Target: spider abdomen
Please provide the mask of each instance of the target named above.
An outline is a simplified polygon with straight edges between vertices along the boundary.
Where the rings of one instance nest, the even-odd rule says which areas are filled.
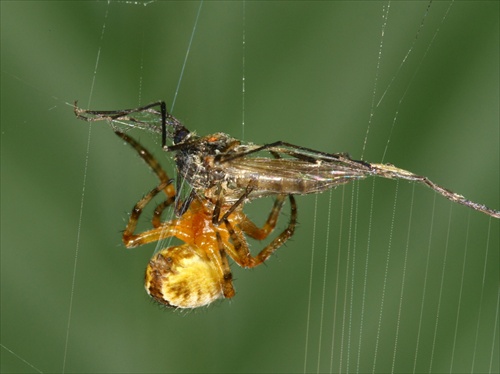
[[[161,304],[171,307],[180,308],[194,308],[207,305],[220,298],[224,297],[220,274],[217,268],[192,246],[188,244],[171,247],[162,250],[153,256],[147,267],[145,281],[145,287],[148,294]]]

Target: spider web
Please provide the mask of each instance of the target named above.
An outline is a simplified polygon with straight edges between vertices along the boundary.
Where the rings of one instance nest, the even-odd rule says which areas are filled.
[[[274,372],[403,371],[498,372],[499,222],[446,201],[425,188],[402,182],[375,180],[337,189],[330,194],[298,198],[300,225],[293,239],[264,266],[250,271],[233,267],[237,297],[191,313],[173,313],[151,305],[142,287],[143,270],[155,246],[125,251],[119,239],[131,205],[156,183],[154,177],[133,152],[103,126],[94,123],[87,152],[88,126],[75,120],[67,103],[79,98],[82,106],[91,94],[93,108],[122,108],[164,98],[170,105],[177,90],[174,112],[189,128],[203,134],[221,131],[241,136],[256,143],[283,140],[328,152],[349,151],[353,157],[361,157],[368,121],[371,128],[362,158],[375,162],[384,161],[424,175],[476,201],[498,208],[498,20],[498,3],[454,3],[447,15],[448,3],[433,3],[426,17],[427,2],[403,3],[389,3],[246,3],[244,15],[242,3],[204,2],[179,90],[177,86],[200,3],[153,2],[144,7],[140,2],[52,3],[2,3],[2,311],[1,352],[2,372],[61,372],[88,372],[217,371]],[[263,220],[271,206],[268,200],[246,206],[255,221]],[[142,143],[155,152],[158,143],[148,135],[136,133]],[[77,265],[74,272],[76,232],[82,214]],[[82,212],[82,181],[87,154],[88,159]],[[377,103],[389,85],[370,122],[373,95]],[[169,173],[174,169],[169,157],[160,156]],[[385,23],[382,49],[380,34]],[[246,85],[242,100],[242,76]]]

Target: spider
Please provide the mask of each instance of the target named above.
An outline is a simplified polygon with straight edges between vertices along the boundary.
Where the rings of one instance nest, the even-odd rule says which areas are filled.
[[[252,199],[273,195],[289,195],[318,193],[352,181],[374,176],[392,179],[403,179],[423,184],[448,199],[496,218],[500,218],[500,212],[469,200],[463,196],[440,186],[427,178],[389,164],[370,163],[351,159],[349,155],[344,153],[326,153],[280,141],[260,146],[249,143],[245,144],[223,133],[217,133],[201,137],[185,128],[180,121],[168,113],[165,102],[158,101],[139,108],[111,111],[96,111],[79,109],[75,101],[75,113],[78,118],[88,121],[107,120],[111,122],[160,133],[162,137],[162,146],[165,151],[174,151],[179,177],[176,184],[179,188],[181,178],[187,180],[193,189],[183,205],[176,204],[176,213],[181,216],[196,194],[203,194],[204,198],[213,202],[222,198],[225,204],[229,205],[243,199]],[[262,152],[271,154],[273,158],[258,156]],[[166,146],[167,137],[173,140],[173,146]],[[250,184],[252,189],[248,191]]]
[[[166,222],[161,221],[162,212],[175,201],[176,193],[171,180],[155,158],[133,138],[115,128],[115,134],[132,146],[157,176],[160,183],[142,198],[134,207],[123,235],[123,241],[127,249],[172,237],[176,237],[185,243],[162,249],[153,255],[147,266],[145,280],[146,291],[156,301],[166,306],[178,308],[194,308],[207,305],[218,299],[225,298],[232,298],[235,294],[232,282],[232,275],[227,258],[227,254],[241,267],[252,268],[266,261],[273,252],[281,246],[293,235],[296,224],[297,214],[296,202],[292,195],[288,196],[291,206],[291,215],[288,227],[255,256],[251,256],[245,234],[257,240],[264,240],[274,229],[287,195],[278,195],[266,222],[260,229],[242,212],[243,200],[229,206],[221,204],[220,200],[214,206],[211,201],[195,196],[181,216]],[[157,206],[152,217],[152,229],[141,233],[135,233],[138,220],[144,208],[163,190],[167,199]]]

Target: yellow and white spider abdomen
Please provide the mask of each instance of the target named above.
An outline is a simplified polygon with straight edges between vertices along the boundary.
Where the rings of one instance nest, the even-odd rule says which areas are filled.
[[[146,269],[145,286],[147,293],[161,304],[177,308],[194,308],[207,305],[220,298],[224,297],[220,273],[216,266],[200,253],[191,245],[185,244],[164,249],[153,256]]]

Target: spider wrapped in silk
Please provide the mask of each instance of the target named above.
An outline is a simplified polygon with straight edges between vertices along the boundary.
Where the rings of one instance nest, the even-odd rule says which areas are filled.
[[[181,180],[186,180],[192,188],[191,195],[181,204],[176,204],[176,212],[179,217],[187,210],[195,196],[201,196],[212,203],[222,199],[221,206],[230,206],[238,201],[254,199],[267,196],[308,194],[322,192],[343,184],[373,176],[391,179],[401,179],[416,182],[427,186],[445,198],[496,218],[500,218],[500,211],[469,200],[459,194],[440,186],[427,178],[389,164],[370,163],[351,159],[347,153],[326,153],[280,141],[264,145],[246,144],[223,133],[217,133],[205,136],[199,136],[189,130],[178,120],[167,111],[165,102],[158,101],[139,108],[109,111],[84,110],[75,106],[75,113],[78,118],[88,121],[106,120],[116,124],[161,133],[163,150],[173,152],[178,172],[177,187]],[[166,146],[167,139],[171,139],[174,145]]]
[[[196,196],[190,200],[189,204],[180,217],[164,222],[160,221],[163,211],[175,202],[176,192],[171,180],[155,158],[132,137],[115,129],[115,134],[132,146],[158,177],[160,183],[143,197],[134,207],[123,235],[123,241],[127,247],[131,248],[172,237],[182,240],[184,244],[164,248],[155,253],[148,264],[145,279],[145,289],[153,299],[166,306],[178,308],[194,308],[207,305],[218,299],[234,297],[235,293],[232,282],[232,276],[227,257],[231,257],[240,267],[252,268],[266,261],[273,252],[281,246],[293,235],[297,217],[297,207],[293,196],[278,195],[266,222],[260,229],[242,211],[243,199],[231,205],[221,205],[221,199],[214,205],[211,201]],[[274,230],[282,207],[287,196],[291,205],[290,221],[286,229],[274,239],[255,256],[251,256],[245,234],[257,240],[263,240]],[[141,233],[135,233],[138,220],[144,208],[162,191],[167,198],[155,208],[153,216],[151,229]]]

